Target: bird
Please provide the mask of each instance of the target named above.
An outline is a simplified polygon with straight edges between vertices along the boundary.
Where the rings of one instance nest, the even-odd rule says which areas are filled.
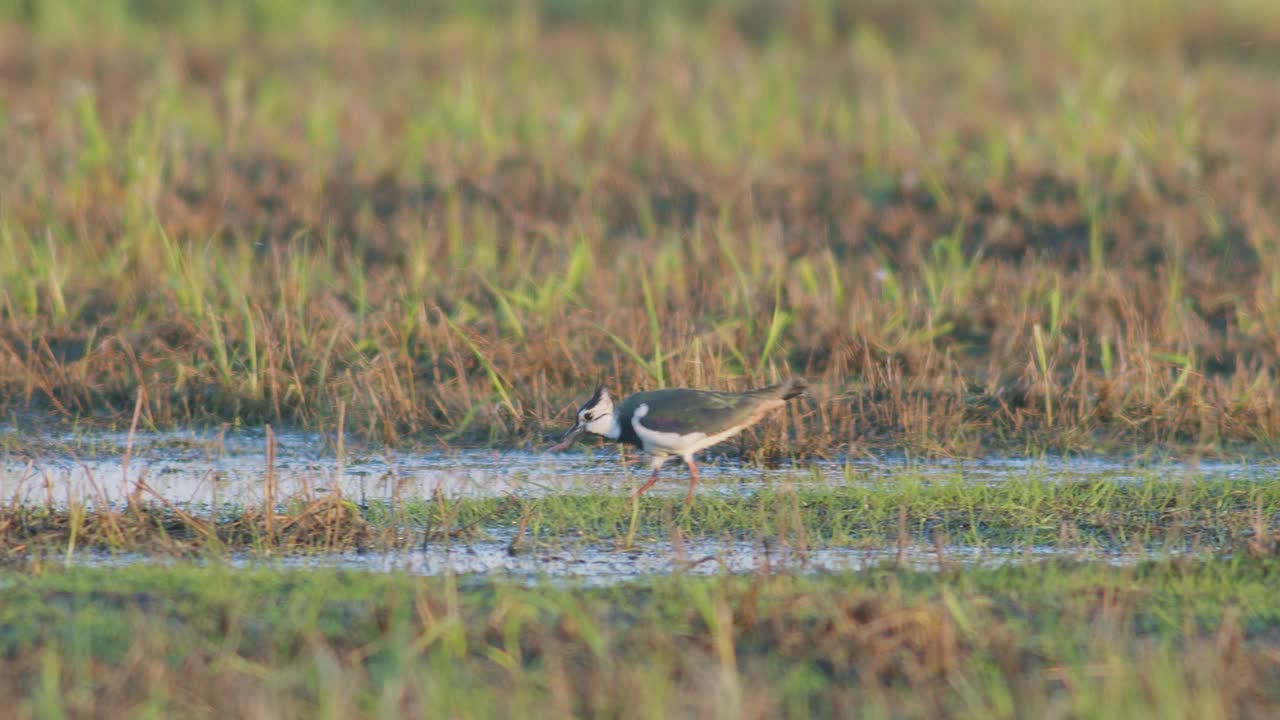
[[[639,447],[651,457],[652,477],[631,496],[637,498],[656,483],[662,466],[674,457],[681,457],[689,469],[691,479],[685,503],[690,505],[699,477],[694,457],[696,452],[730,439],[758,422],[769,413],[803,394],[808,386],[802,378],[793,378],[779,384],[740,392],[723,392],[683,388],[661,389],[634,393],[616,406],[604,384],[599,385],[586,403],[579,408],[573,425],[548,452],[559,452],[569,448],[583,434],[594,434],[612,441]]]

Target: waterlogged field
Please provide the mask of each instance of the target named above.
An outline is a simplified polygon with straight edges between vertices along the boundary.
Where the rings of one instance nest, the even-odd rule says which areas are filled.
[[[694,504],[685,508],[679,473],[636,502],[628,494],[648,474],[609,449],[561,456],[510,450],[376,450],[309,433],[224,432],[7,434],[0,472],[5,498],[0,524],[5,567],[0,573],[0,686],[25,714],[293,717],[413,715],[566,717],[570,716],[1267,717],[1280,708],[1280,604],[1280,488],[1274,463],[1053,457],[938,461],[893,457],[757,466],[710,458]]]
[[[1280,505],[1277,463],[1043,457],[1036,459],[925,460],[897,457],[752,466],[727,458],[709,458],[694,504],[684,505],[685,476],[678,470],[635,503],[630,496],[648,470],[611,448],[567,455],[495,450],[417,451],[347,447],[336,457],[318,435],[219,431],[25,439],[0,456],[0,500],[8,509],[0,533],[30,561],[128,561],[140,549],[177,557],[226,552],[241,560],[286,551],[294,562],[416,569],[421,573],[490,572],[522,578],[567,574],[604,582],[660,571],[783,569],[797,572],[854,569],[887,559],[932,567],[1026,561],[1056,556],[1131,564],[1147,557],[1228,555],[1240,552],[1268,552]]]
[[[0,707],[15,717],[1119,717],[1280,717],[1280,384],[1280,215],[1277,211],[1280,5],[1266,0],[1033,3],[507,0],[232,0],[205,4],[102,0],[0,0]],[[811,394],[702,458],[703,482],[685,507],[686,470],[675,466],[637,503],[628,496],[647,474],[641,459],[588,443],[563,456],[544,453],[598,381],[618,395],[669,385],[742,390],[795,375],[809,380]]]

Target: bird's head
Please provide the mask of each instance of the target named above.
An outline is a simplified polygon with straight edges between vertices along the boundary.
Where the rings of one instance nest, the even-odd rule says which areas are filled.
[[[579,408],[574,424],[564,435],[558,444],[549,449],[552,452],[568,449],[584,432],[608,437],[613,434],[617,424],[614,414],[613,402],[607,390],[601,385],[596,388],[590,399]]]

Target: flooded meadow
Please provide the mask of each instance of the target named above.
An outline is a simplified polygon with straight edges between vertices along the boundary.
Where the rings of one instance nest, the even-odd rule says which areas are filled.
[[[1255,502],[1273,503],[1280,465],[1265,459],[1242,461],[1077,457],[934,459],[898,455],[754,464],[708,452],[693,505],[683,506],[688,471],[676,463],[638,504],[629,495],[648,476],[647,464],[608,445],[561,455],[529,450],[372,448],[319,433],[221,429],[209,431],[33,433],[27,441],[7,430],[0,460],[0,503],[32,521],[42,514],[129,514],[132,505],[217,526],[251,513],[271,514],[281,526],[319,504],[340,502],[376,531],[351,544],[276,545],[263,533],[223,546],[221,558],[237,567],[330,568],[532,581],[561,578],[598,586],[659,574],[844,573],[885,565],[920,570],[1071,560],[1123,565],[1168,557],[1207,557],[1241,551],[1243,535],[1275,525],[1274,514],[1258,516]],[[58,562],[96,566],[175,561],[173,549],[142,552],[128,543],[83,537],[73,552],[55,531]],[[1018,512],[1028,502],[1040,505],[1040,511]]]
[[[1280,133],[1280,2],[936,2],[929,0],[435,0],[425,3],[371,0],[0,0],[0,716],[20,718],[822,718],[1280,718]],[[768,416],[725,416],[677,394],[642,408],[653,424],[719,437],[750,419],[749,428],[696,455],[702,478],[688,504],[689,469],[673,461],[645,494],[646,459],[595,440],[547,453],[584,414],[582,401],[674,387],[737,393],[788,382]]]

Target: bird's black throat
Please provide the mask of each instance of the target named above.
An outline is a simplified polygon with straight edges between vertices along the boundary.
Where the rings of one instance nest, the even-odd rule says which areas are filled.
[[[631,422],[627,419],[619,418],[620,435],[615,442],[629,444],[641,449],[643,446]]]

